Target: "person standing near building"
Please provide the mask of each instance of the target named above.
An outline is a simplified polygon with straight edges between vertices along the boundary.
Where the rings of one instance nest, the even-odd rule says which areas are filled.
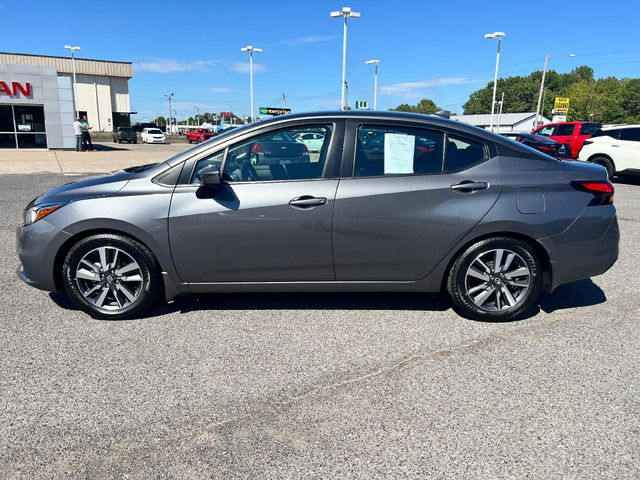
[[[84,149],[83,146],[83,131],[82,124],[80,120],[80,118],[76,118],[76,119],[73,124],[73,127],[76,138],[76,151],[81,151]]]
[[[92,151],[94,150],[91,139],[90,130],[93,128],[89,124],[86,115],[82,117],[81,125],[82,123],[82,136],[83,146],[85,151],[89,150]]]

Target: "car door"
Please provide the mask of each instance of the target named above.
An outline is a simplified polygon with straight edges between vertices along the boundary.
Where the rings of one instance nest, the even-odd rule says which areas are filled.
[[[333,242],[336,279],[340,281],[409,281],[424,278],[491,208],[501,192],[501,180],[496,158],[491,154],[489,146],[475,139],[436,129],[384,124],[357,124],[353,122],[349,128],[349,139],[345,143],[345,159],[349,159],[354,168],[345,177],[345,171],[338,188],[334,213]]]
[[[640,170],[640,127],[629,127],[620,129],[620,133],[619,140],[612,142],[612,153],[616,171],[622,171],[628,169]]]
[[[267,138],[275,151],[274,131],[259,133],[232,144],[222,150],[218,147],[185,164],[183,176],[188,183],[175,187],[169,215],[169,234],[173,259],[177,270],[183,281],[191,283],[325,281],[334,279],[331,236],[331,225],[342,145],[343,127],[339,124],[299,125],[277,130],[286,138],[300,132],[321,131],[326,134],[326,141],[316,162],[297,161],[288,155],[280,157],[274,151],[267,164],[257,162],[257,145],[264,145]],[[222,184],[214,191],[199,187],[197,173],[210,165],[222,169]]]

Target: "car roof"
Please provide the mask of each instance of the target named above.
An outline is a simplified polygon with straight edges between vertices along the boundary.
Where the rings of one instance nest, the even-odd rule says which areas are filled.
[[[632,124],[630,125],[625,125],[605,126],[601,127],[601,130],[604,131],[632,128],[640,128],[640,124]]]

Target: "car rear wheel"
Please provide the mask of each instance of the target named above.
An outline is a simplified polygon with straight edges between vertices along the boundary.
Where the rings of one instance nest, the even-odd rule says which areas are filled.
[[[610,180],[614,178],[615,172],[615,168],[612,161],[609,159],[605,157],[597,157],[592,160],[592,163],[594,163],[602,166],[606,168],[608,176]]]
[[[137,317],[150,307],[157,299],[161,290],[158,266],[152,253],[143,245],[129,238],[114,234],[99,234],[81,240],[71,248],[64,261],[62,275],[65,291],[76,306],[95,318],[116,320]]]
[[[464,316],[475,320],[490,321],[509,321],[517,318],[533,305],[537,299],[541,288],[541,265],[535,250],[525,242],[508,237],[496,237],[477,242],[465,250],[455,261],[450,271],[447,283],[447,289],[456,309]]]

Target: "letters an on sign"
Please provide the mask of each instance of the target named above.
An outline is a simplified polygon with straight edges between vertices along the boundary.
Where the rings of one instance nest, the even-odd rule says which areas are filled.
[[[5,94],[9,96],[17,96],[21,94],[26,97],[31,97],[32,93],[31,84],[27,82],[23,84],[19,82],[12,82],[9,84],[3,81],[0,81],[0,94]]]

